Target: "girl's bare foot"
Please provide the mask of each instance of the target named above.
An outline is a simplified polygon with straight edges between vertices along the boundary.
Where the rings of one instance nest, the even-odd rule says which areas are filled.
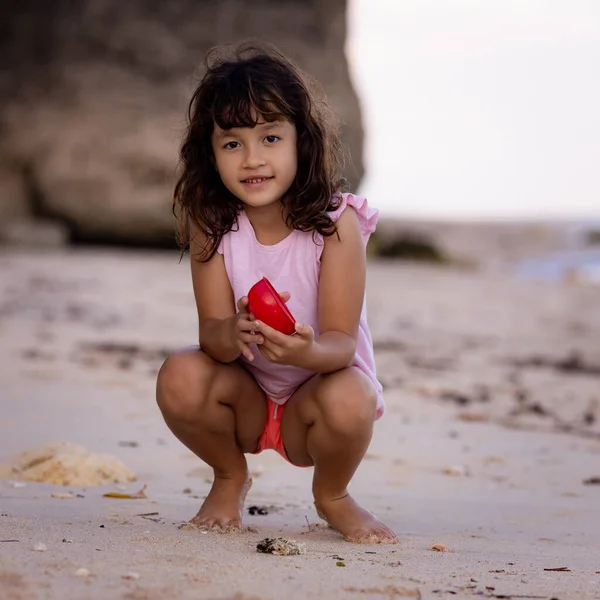
[[[242,522],[243,507],[246,496],[252,484],[252,480],[248,477],[238,478],[223,478],[215,476],[214,482],[208,495],[196,516],[190,520],[190,524],[203,529],[229,532],[241,530]]]
[[[398,544],[398,538],[392,531],[371,513],[362,507],[349,495],[330,501],[315,501],[315,505],[318,515],[343,536],[348,542],[367,544]]]

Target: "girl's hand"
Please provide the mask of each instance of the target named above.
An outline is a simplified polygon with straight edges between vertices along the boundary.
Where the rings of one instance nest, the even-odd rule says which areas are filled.
[[[248,298],[245,296],[240,298],[237,304],[238,312],[232,319],[232,328],[231,330],[232,342],[235,346],[246,359],[250,361],[254,361],[254,356],[250,349],[250,344],[261,344],[264,338],[256,332],[255,322],[252,316],[248,311]]]
[[[233,318],[232,341],[236,348],[238,348],[241,354],[250,361],[254,361],[254,356],[249,348],[251,344],[261,345],[264,341],[263,336],[258,333],[255,321],[253,315],[248,312],[248,298],[245,296],[240,298],[237,304],[238,312]],[[290,298],[290,292],[283,292],[279,294],[281,299],[286,303]]]
[[[259,321],[254,321],[253,326],[258,333],[263,337],[263,341],[258,346],[260,353],[272,363],[286,365],[300,366],[306,361],[306,357],[310,354],[314,343],[314,330],[310,325],[295,323],[296,335],[287,335],[280,332]]]

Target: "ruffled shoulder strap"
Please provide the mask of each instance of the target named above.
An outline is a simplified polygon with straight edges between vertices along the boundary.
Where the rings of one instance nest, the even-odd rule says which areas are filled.
[[[348,193],[338,194],[339,201],[339,205],[337,209],[328,213],[333,222],[336,222],[344,211],[349,206],[356,211],[364,241],[366,246],[371,234],[375,231],[379,216],[379,212],[376,208],[369,207],[366,198],[361,196]],[[315,231],[313,235],[314,246],[317,260],[320,261],[324,246],[323,236]]]
[[[366,243],[373,232],[375,231],[379,216],[379,210],[368,206],[367,200],[365,197],[349,193],[344,193],[339,195],[341,198],[340,204],[336,210],[329,213],[330,218],[335,222],[349,205],[357,212],[362,233]]]

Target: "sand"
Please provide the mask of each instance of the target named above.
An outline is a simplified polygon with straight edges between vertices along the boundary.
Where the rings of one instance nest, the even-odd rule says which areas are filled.
[[[245,516],[246,533],[225,535],[178,528],[196,513],[210,486],[210,470],[170,435],[153,400],[156,370],[170,349],[195,342],[196,320],[186,261],[179,265],[176,254],[80,250],[0,254],[0,463],[23,451],[54,442],[80,444],[91,452],[115,456],[138,477],[136,482],[95,486],[62,486],[0,478],[0,596],[3,600],[48,599],[154,599],[403,598],[600,598],[600,486],[592,483],[600,474],[600,287],[519,281],[501,270],[471,270],[370,262],[368,308],[389,412],[378,423],[370,450],[351,487],[352,494],[392,526],[401,539],[399,546],[363,546],[346,543],[317,518],[310,496],[311,469],[294,469],[272,451],[249,458],[255,481],[245,506],[266,507]],[[285,556],[258,553],[255,546],[263,539],[281,537],[302,543],[304,554]],[[145,485],[145,499],[104,498],[106,492],[135,493]],[[441,543],[448,552],[429,549]]]
[[[51,484],[61,486],[93,486],[111,483],[123,483],[137,480],[135,474],[122,463],[118,458],[105,454],[94,453],[79,444],[60,443],[46,444],[21,453],[0,465],[0,478]]]

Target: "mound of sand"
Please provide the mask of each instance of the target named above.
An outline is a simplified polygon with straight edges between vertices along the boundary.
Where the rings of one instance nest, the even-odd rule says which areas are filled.
[[[134,481],[137,476],[117,458],[109,455],[92,453],[83,446],[65,442],[60,442],[24,451],[7,463],[0,465],[0,477],[65,486],[87,486]]]

